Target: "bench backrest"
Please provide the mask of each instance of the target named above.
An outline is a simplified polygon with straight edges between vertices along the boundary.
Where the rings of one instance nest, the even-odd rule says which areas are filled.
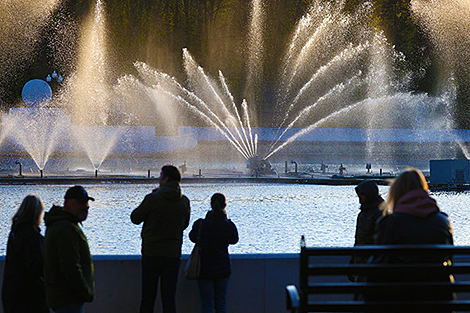
[[[299,289],[300,289],[301,312],[433,312],[470,311],[470,247],[443,245],[388,245],[384,246],[360,246],[345,248],[301,248]],[[369,257],[368,263],[350,264],[351,256],[364,256]],[[449,275],[455,276],[455,283],[449,280]],[[349,278],[355,278],[356,282],[351,282]],[[457,294],[457,300],[453,299],[453,294]]]

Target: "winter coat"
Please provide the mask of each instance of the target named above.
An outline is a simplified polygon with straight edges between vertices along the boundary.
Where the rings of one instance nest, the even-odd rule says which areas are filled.
[[[76,303],[90,302],[94,300],[95,293],[94,278],[94,269],[90,252],[87,240],[75,217],[58,206],[53,206],[51,210],[45,214],[46,231],[45,242],[45,269],[46,291],[47,303],[49,307],[54,308]]]
[[[210,211],[206,215],[205,219],[199,219],[194,223],[191,231],[189,237],[192,242],[197,242],[200,230],[201,266],[200,278],[228,278],[231,274],[231,263],[228,248],[229,244],[236,244],[239,240],[237,228],[233,222],[227,218],[226,213]]]
[[[409,192],[402,197],[395,206],[392,214],[380,218],[377,222],[376,244],[453,244],[453,239],[451,223],[448,217],[445,213],[440,212],[435,200],[429,196],[427,192],[421,189],[417,189]]]
[[[178,181],[171,181],[161,185],[157,191],[146,195],[143,201],[131,214],[131,220],[135,225],[144,222],[141,235],[142,239],[142,254],[146,256],[158,256],[179,258],[181,255],[181,251],[183,232],[189,224],[190,214],[190,201],[186,196],[182,195]]]
[[[39,230],[32,227],[34,225],[28,225],[24,224],[13,225],[10,233],[8,239],[3,279],[2,296],[3,304],[5,313],[14,312],[39,312],[37,313],[49,312],[46,305],[46,301],[43,270],[44,239]]]
[[[370,180],[365,180],[354,189],[359,193],[366,197],[366,201],[361,204],[360,211],[358,215],[356,224],[355,241],[354,245],[369,245],[374,244],[375,227],[377,219],[382,215],[379,205],[384,201],[379,194],[378,188],[376,183]],[[352,258],[351,263],[362,263],[364,262],[369,258],[366,256],[356,256]]]
[[[399,199],[395,206],[392,214],[379,218],[377,225],[376,244],[453,244],[453,239],[451,223],[448,217],[445,213],[440,212],[435,200],[424,190],[420,189],[416,189],[409,192]],[[449,257],[436,256],[425,254],[419,255],[402,255],[394,257],[383,257],[377,256],[370,262],[375,263],[436,263],[441,264],[444,262],[449,261]],[[419,282],[434,281],[441,281],[448,282],[452,280],[448,275],[440,276],[439,277],[430,272],[423,275],[416,273],[393,274],[393,277],[376,277],[368,280],[373,281],[384,281],[384,280],[397,282],[404,281],[415,281]],[[436,293],[432,294],[423,292],[418,288],[414,294],[402,294],[398,292],[392,295],[382,295],[380,299],[399,300],[425,300],[441,299],[450,300],[455,296],[451,293]]]

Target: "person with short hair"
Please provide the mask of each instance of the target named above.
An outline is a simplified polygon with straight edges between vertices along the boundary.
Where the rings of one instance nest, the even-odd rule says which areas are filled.
[[[184,229],[189,225],[190,213],[190,200],[182,194],[180,186],[181,175],[178,169],[170,164],[162,167],[159,179],[159,188],[153,190],[131,214],[131,220],[135,225],[143,222],[142,233],[142,297],[140,307],[140,313],[153,312],[158,289],[158,283],[160,279],[163,312],[172,313],[176,312],[175,296],[180,264],[181,250]]]
[[[64,207],[54,206],[45,215],[46,230],[45,241],[45,276],[47,305],[56,313],[84,313],[84,302],[92,302],[95,296],[94,269],[87,239],[79,224],[87,219],[89,208],[89,200],[94,201],[95,199],[89,196],[86,190],[81,186],[75,186],[68,189],[64,197]]]
[[[40,198],[34,195],[28,195],[23,200],[18,210],[12,219],[12,227],[8,238],[3,279],[2,294],[3,308],[5,313],[28,312],[44,313],[49,312],[46,303],[43,268],[44,239],[40,232],[40,225],[42,221],[44,213],[44,205]]]
[[[200,251],[201,263],[200,275],[197,281],[198,284],[201,302],[201,313],[207,313],[223,313],[227,313],[226,301],[226,297],[228,282],[231,272],[231,262],[228,250],[229,244],[235,244],[239,241],[238,231],[234,223],[227,217],[226,208],[226,199],[224,195],[220,193],[215,193],[211,198],[211,210],[206,214],[205,219],[199,219],[195,222],[189,235],[191,241],[200,244],[201,252]]]

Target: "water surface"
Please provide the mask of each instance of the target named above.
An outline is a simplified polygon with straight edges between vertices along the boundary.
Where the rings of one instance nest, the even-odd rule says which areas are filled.
[[[263,184],[241,183],[207,184],[190,183],[182,185],[183,192],[191,199],[191,218],[190,225],[184,233],[183,253],[189,254],[193,245],[188,238],[188,234],[194,221],[205,216],[210,207],[210,198],[213,193],[220,192],[227,196],[227,214],[238,227],[240,240],[238,244],[230,247],[230,252],[243,254],[262,253],[295,253],[299,251],[300,236],[305,234],[308,246],[352,246],[354,242],[355,225],[360,206],[353,186],[327,186],[292,184]],[[141,225],[133,225],[130,220],[131,212],[156,185],[146,184],[105,184],[85,185],[90,195],[97,199],[91,203],[89,218],[83,222],[83,229],[88,238],[92,254],[140,254],[141,241],[140,237]],[[26,194],[36,194],[43,200],[48,211],[53,204],[62,205],[65,192],[69,186],[59,185],[6,185],[0,187],[3,205],[0,214],[0,255],[4,255],[12,217]],[[454,228],[454,237],[456,245],[470,245],[470,224],[469,220],[470,192],[461,193],[433,193],[442,210],[450,215]],[[380,192],[385,199],[388,187],[380,187]]]

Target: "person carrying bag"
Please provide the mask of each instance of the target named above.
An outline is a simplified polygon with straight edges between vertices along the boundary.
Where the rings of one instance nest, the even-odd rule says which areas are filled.
[[[211,206],[212,210],[207,213],[205,219],[200,219],[195,222],[189,235],[190,240],[196,243],[195,247],[188,263],[193,263],[192,257],[195,251],[199,251],[200,261],[200,271],[197,279],[200,295],[202,313],[213,313],[215,308],[215,313],[223,313],[227,312],[226,303],[226,295],[229,278],[231,274],[231,263],[228,251],[228,245],[238,243],[238,232],[236,226],[231,220],[227,218],[225,195],[216,192],[211,199]]]

